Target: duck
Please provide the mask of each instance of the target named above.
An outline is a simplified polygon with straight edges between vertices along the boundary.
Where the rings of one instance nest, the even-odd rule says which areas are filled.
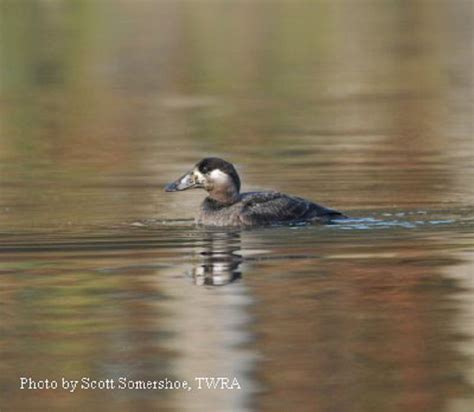
[[[208,195],[202,203],[195,221],[198,225],[224,227],[251,227],[275,225],[288,225],[303,223],[330,223],[335,220],[348,218],[344,214],[336,210],[325,207],[303,198],[274,191],[240,193],[241,182],[238,174],[233,164],[220,158],[214,157],[209,157],[201,160],[189,171],[173,182],[165,186],[165,192],[177,192],[192,189],[204,189]]]

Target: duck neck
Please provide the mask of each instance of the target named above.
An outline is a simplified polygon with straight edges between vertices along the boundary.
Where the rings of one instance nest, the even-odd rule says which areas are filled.
[[[237,202],[239,198],[239,192],[234,185],[230,185],[232,186],[228,186],[220,188],[215,188],[209,192],[209,197],[219,203],[226,205],[230,205]]]

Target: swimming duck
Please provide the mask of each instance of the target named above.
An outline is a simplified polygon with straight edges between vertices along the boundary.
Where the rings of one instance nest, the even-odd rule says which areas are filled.
[[[302,198],[277,192],[256,192],[240,193],[240,178],[234,166],[223,159],[211,157],[202,159],[187,173],[172,183],[166,185],[165,191],[170,192],[182,191],[193,188],[200,188],[208,191],[208,196],[202,203],[196,223],[207,226],[233,226],[250,227],[277,224],[287,224],[303,222],[312,222],[327,223],[334,219],[346,218],[343,214],[335,210],[324,207]]]

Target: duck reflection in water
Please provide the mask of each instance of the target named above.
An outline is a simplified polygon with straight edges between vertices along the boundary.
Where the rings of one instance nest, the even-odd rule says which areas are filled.
[[[237,253],[241,248],[240,231],[231,231],[205,231],[203,239],[203,248],[199,253],[200,260],[196,262],[190,273],[196,285],[205,285],[222,286],[233,282],[241,278],[241,272],[239,268],[243,260],[242,256]]]

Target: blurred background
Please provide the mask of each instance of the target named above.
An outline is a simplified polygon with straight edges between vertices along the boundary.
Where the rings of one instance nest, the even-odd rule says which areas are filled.
[[[212,1],[1,0],[0,9],[0,272],[3,278],[0,382],[2,410],[61,410],[80,407],[95,410],[195,410],[422,411],[472,411],[474,342],[472,225],[473,183],[473,1],[465,0]],[[309,228],[240,233],[207,233],[190,225],[204,193],[165,194],[162,188],[207,155],[223,157],[237,165],[245,190],[271,189],[296,194],[343,211],[361,221],[339,228]],[[17,376],[28,374],[38,377],[127,376],[139,378],[166,376],[192,379],[194,373],[238,376],[246,388],[238,393],[202,393],[187,397],[180,393],[25,393],[18,390]],[[203,272],[207,277],[202,288],[195,284]]]
[[[472,35],[472,1],[446,1],[152,1],[3,1],[1,5],[1,116],[0,146],[1,226],[23,228],[102,223],[142,217],[193,217],[193,207],[181,208],[176,196],[163,196],[161,187],[204,156],[219,155],[238,165],[246,188],[264,187],[298,193],[346,210],[398,206],[410,201],[430,205],[472,202]],[[185,198],[198,203],[203,195],[193,193]]]

